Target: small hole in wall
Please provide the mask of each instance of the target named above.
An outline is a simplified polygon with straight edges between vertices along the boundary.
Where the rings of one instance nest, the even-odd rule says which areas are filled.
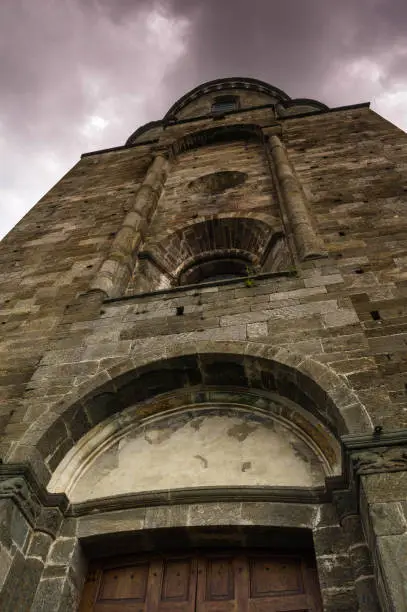
[[[93,265],[87,265],[86,268],[89,269],[93,267]]]
[[[337,233],[341,236],[345,236],[347,234],[343,231],[340,231]]]
[[[184,306],[177,306],[176,309],[176,316],[182,316],[184,313]]]
[[[101,310],[100,313],[101,315],[105,314],[106,311],[105,310]]]
[[[354,270],[355,274],[364,274],[364,269],[362,268],[358,268]]]
[[[405,393],[407,394],[407,383],[405,383],[404,386]]]
[[[377,310],[372,310],[374,311],[370,311],[370,316],[371,314],[372,319],[376,321],[381,320],[380,312]]]

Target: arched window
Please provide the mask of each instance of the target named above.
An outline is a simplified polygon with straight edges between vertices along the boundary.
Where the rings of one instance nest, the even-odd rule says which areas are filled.
[[[178,281],[180,285],[194,284],[212,281],[219,281],[232,278],[247,277],[248,271],[252,269],[252,264],[249,258],[238,256],[211,256],[209,255],[198,262],[194,263],[183,270],[179,276]]]
[[[139,254],[139,258],[133,279],[129,284],[127,295],[179,286],[193,285],[201,283],[216,282],[236,278],[249,278],[259,273],[286,271],[292,264],[291,259],[284,236],[281,231],[276,231],[268,222],[250,217],[226,216],[211,218],[181,227],[156,242],[147,242],[145,250]],[[220,186],[206,175],[205,181],[206,187],[215,188]],[[201,182],[197,185],[193,182],[192,187],[201,188]],[[223,174],[220,187],[224,187]]]
[[[232,95],[222,95],[224,96],[219,96],[215,98],[212,106],[212,113],[217,114],[224,114],[222,113],[238,110],[239,106],[239,97]]]

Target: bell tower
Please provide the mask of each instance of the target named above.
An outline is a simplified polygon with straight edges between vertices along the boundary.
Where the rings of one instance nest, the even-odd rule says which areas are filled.
[[[294,99],[275,87],[252,78],[227,78],[204,83],[182,96],[162,119],[138,128],[122,146],[87,153],[24,217],[1,243],[0,571],[0,610],[5,611],[180,610],[278,609],[361,612],[406,609],[407,525],[406,306],[407,254],[407,135],[362,104],[331,109],[316,100]]]

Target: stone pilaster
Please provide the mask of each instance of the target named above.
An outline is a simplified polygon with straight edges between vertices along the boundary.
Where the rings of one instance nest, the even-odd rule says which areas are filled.
[[[407,471],[372,473],[361,476],[360,501],[364,526],[373,555],[374,566],[381,604],[384,612],[398,612],[407,609]]]
[[[43,572],[47,556],[61,524],[63,513],[67,506],[67,500],[64,495],[49,495],[35,482],[31,473],[27,466],[6,465],[0,465],[0,609],[4,612],[13,612],[19,610],[33,610],[32,606],[40,579]]]
[[[109,254],[99,270],[91,286],[90,290],[101,290],[109,298],[118,297],[124,292],[133,270],[135,256],[142,241],[146,230],[162,191],[168,172],[169,162],[165,155],[160,152],[155,157],[147,172],[146,176],[136,195],[132,210],[127,214],[114,240]]]
[[[372,436],[346,436],[342,438],[348,453],[349,464],[355,478],[358,505],[361,521],[371,555],[379,601],[384,612],[397,612],[407,610],[407,455],[407,434],[405,430],[383,432],[381,427],[377,427]],[[360,561],[362,567],[367,568],[367,562]],[[350,521],[350,529],[354,532],[354,526]]]
[[[338,516],[346,544],[347,552],[352,566],[355,589],[359,607],[359,612],[380,612],[379,600],[378,599],[375,578],[369,548],[365,539],[358,510],[358,504],[356,492],[350,488],[349,490],[334,492],[334,498]]]
[[[290,228],[293,235],[298,255],[301,261],[325,255],[323,244],[313,227],[306,201],[302,188],[293,170],[285,147],[277,134],[271,134],[269,138],[269,145],[274,166],[282,198],[285,211],[290,224]]]

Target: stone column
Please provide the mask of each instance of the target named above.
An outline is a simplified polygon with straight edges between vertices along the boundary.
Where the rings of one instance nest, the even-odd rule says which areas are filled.
[[[282,197],[285,210],[288,217],[299,257],[302,261],[312,258],[324,256],[324,248],[312,225],[311,218],[307,206],[304,193],[298,180],[294,173],[289,160],[286,149],[278,135],[272,133],[269,138],[269,146]]]
[[[158,153],[154,159],[148,170],[145,178],[136,195],[133,208],[126,216],[119,231],[116,235],[109,254],[99,270],[91,286],[91,291],[100,290],[109,298],[118,297],[122,294],[126,287],[133,271],[135,256],[142,240],[148,223],[151,218],[161,194],[164,183],[168,174],[169,162],[164,154]]]

